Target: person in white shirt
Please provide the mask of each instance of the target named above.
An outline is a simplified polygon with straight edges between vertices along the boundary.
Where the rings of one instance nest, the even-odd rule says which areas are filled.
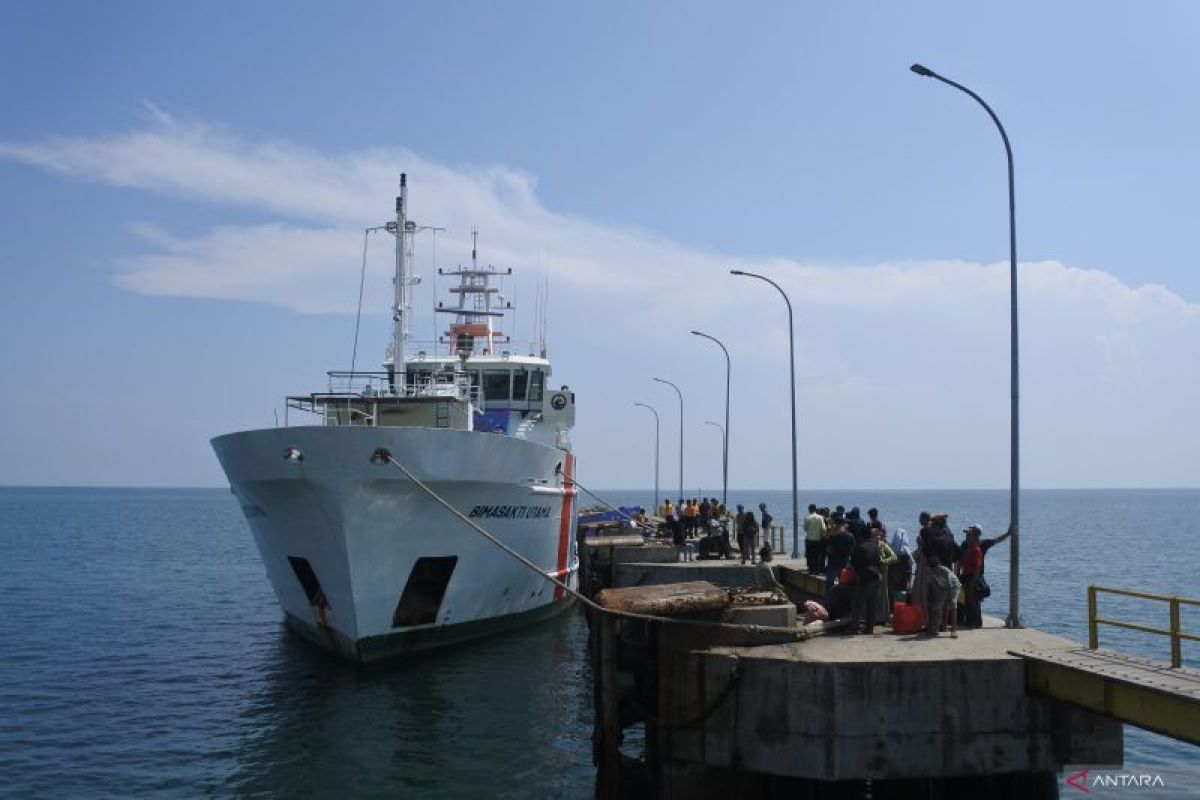
[[[826,527],[824,518],[819,514],[815,504],[809,504],[808,513],[804,519],[803,524],[805,535],[805,556],[809,574],[823,574],[824,570],[825,545]]]

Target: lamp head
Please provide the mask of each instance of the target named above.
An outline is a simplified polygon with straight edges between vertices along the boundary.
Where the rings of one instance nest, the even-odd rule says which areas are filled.
[[[731,269],[729,274],[736,275],[743,275],[747,274],[744,271],[735,269]]]
[[[918,63],[915,63],[910,66],[910,70],[917,75],[925,77],[934,77],[935,73],[926,67]]]

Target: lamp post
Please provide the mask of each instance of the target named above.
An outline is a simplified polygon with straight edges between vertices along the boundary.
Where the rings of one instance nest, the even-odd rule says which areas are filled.
[[[731,364],[729,353],[724,344],[713,336],[693,330],[692,334],[711,340],[719,346],[724,353],[727,364],[725,410],[725,424],[722,429],[723,439],[723,460],[722,464],[723,482],[722,504],[727,506],[728,468],[728,438],[730,403]]]
[[[655,420],[655,456],[654,505],[654,513],[657,514],[659,505],[659,425],[659,415],[655,408],[647,404],[635,401],[633,405],[649,409],[654,416]]]
[[[727,453],[728,438],[727,437],[727,430],[718,423],[711,421],[705,421],[705,424],[715,427],[722,433],[723,453]],[[724,493],[723,492],[722,504],[726,504]]]
[[[800,525],[799,518],[797,451],[796,400],[796,389],[794,343],[794,329],[793,310],[788,296],[778,284],[765,276],[740,270],[730,270],[730,274],[756,278],[769,283],[779,292],[787,304],[789,328],[790,385],[791,391],[791,433],[792,455],[792,514],[793,523],[792,530],[793,548],[791,558],[799,558],[798,534]]]
[[[1011,628],[1022,628],[1019,611],[1019,370],[1017,272],[1014,165],[1011,145],[1004,127],[991,107],[974,91],[919,64],[913,64],[910,68],[916,75],[932,78],[959,90],[972,98],[987,112],[1001,135],[1007,159],[1009,215],[1010,273],[1010,386],[1011,392],[1010,415],[1010,521],[1011,543],[1010,566],[1010,604],[1006,625]]]
[[[662,378],[654,377],[654,381],[666,384],[672,387],[676,392],[679,398],[680,412],[679,464],[679,498],[681,501],[684,497],[683,489],[684,483],[683,477],[684,463],[684,434],[683,411],[683,398],[680,389],[673,383]]]

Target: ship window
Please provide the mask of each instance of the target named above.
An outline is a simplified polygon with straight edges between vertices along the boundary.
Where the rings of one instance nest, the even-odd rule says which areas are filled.
[[[435,622],[450,579],[458,560],[458,556],[445,556],[441,557],[424,557],[417,560],[413,567],[393,616],[393,627],[404,627],[431,624]]]
[[[544,373],[539,370],[533,370],[530,375],[528,394],[528,400],[531,402],[541,402],[543,397],[543,393]]]
[[[328,600],[309,561],[303,557],[288,556],[289,562],[306,595],[310,605],[322,608],[329,608]]]
[[[519,369],[514,371],[513,375],[512,394],[513,401],[525,401],[529,374],[527,370]]]
[[[510,389],[510,372],[506,370],[485,370],[483,374],[483,387],[485,399],[489,401],[509,401]]]

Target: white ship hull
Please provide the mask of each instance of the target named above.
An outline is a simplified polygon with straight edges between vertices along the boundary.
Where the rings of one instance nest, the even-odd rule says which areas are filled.
[[[443,508],[392,465],[371,463],[376,448],[383,448],[453,506],[548,573],[573,586],[576,577],[574,487],[563,485],[573,473],[573,456],[560,448],[514,437],[448,429],[406,427],[318,426],[256,430],[220,436],[211,442],[251,528],[273,589],[290,625],[323,646],[353,660],[363,662],[492,633],[518,623],[532,621],[565,606],[570,596],[508,555]]]

